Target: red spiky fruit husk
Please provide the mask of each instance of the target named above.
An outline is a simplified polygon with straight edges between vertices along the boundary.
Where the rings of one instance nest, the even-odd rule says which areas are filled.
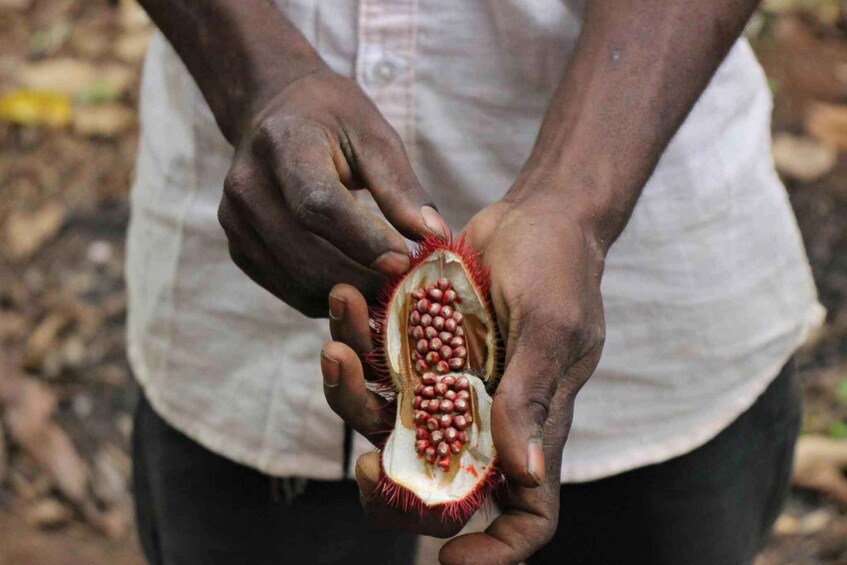
[[[381,449],[382,477],[377,490],[389,504],[408,512],[439,512],[444,521],[464,521],[488,500],[494,488],[504,483],[498,467],[490,429],[491,397],[500,374],[498,338],[489,295],[489,272],[463,238],[442,240],[432,237],[424,240],[410,255],[411,265],[407,273],[394,279],[383,289],[380,302],[371,312],[374,349],[368,360],[380,380],[380,388],[392,402],[385,409],[396,411],[395,425]]]

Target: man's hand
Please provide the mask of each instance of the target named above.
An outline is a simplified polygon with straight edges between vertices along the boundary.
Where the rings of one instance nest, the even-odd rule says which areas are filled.
[[[300,32],[291,25],[273,3],[262,0],[140,0],[144,7],[177,51],[205,97],[224,136],[237,148],[225,185],[219,213],[235,263],[255,281],[303,313],[313,316],[325,315],[325,298],[333,284],[346,280],[370,295],[385,276],[397,275],[408,268],[407,250],[401,234],[416,240],[426,233],[444,234],[444,224],[412,170],[400,138],[356,83],[333,73]],[[391,226],[358,204],[350,190],[368,189]]]
[[[443,225],[426,192],[419,185],[399,137],[355,82],[324,69],[295,80],[270,99],[238,142],[235,159],[225,182],[219,213],[220,221],[228,237],[232,259],[252,279],[306,315],[325,316],[327,295],[334,284],[345,280],[372,297],[386,276],[400,275],[410,266],[403,236],[418,240],[424,232],[443,234]],[[350,190],[368,189],[387,218],[400,233],[356,202]]]

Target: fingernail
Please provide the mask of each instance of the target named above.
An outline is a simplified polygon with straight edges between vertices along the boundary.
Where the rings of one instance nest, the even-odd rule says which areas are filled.
[[[346,301],[343,299],[333,294],[329,294],[329,317],[333,320],[338,321],[344,318],[346,308]]]
[[[539,440],[534,439],[529,441],[528,445],[527,464],[527,469],[529,474],[538,486],[542,483],[544,476],[544,455],[541,443]]]
[[[379,257],[371,264],[371,268],[390,276],[396,276],[402,274],[407,271],[410,265],[409,255],[393,251],[387,251]]]
[[[340,362],[327,355],[325,351],[321,351],[321,356],[323,360],[327,361],[327,363],[322,363],[323,383],[326,388],[334,388],[339,386],[341,366]]]
[[[425,224],[433,233],[447,239],[449,230],[440,214],[433,208],[429,206],[425,206],[421,208],[421,215]]]

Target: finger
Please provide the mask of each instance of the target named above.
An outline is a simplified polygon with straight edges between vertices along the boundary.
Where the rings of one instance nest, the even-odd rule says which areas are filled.
[[[281,269],[278,263],[248,222],[244,220],[226,193],[222,198],[218,213],[220,223],[227,236],[230,256],[237,267],[252,280],[288,304],[310,317],[322,316],[319,297],[310,297],[301,292],[292,284],[292,278]]]
[[[390,276],[396,276],[406,271],[410,264],[404,239],[384,221],[360,205],[349,190],[342,184],[332,158],[333,152],[328,138],[321,132],[301,131],[285,136],[283,142],[276,143],[272,151],[272,171],[289,209],[298,223],[309,231],[323,238],[356,262]]]
[[[464,527],[464,522],[442,520],[440,510],[425,511],[422,515],[412,512],[407,512],[388,505],[385,498],[379,491],[378,487],[381,475],[381,469],[378,452],[363,454],[357,461],[355,472],[356,478],[360,491],[360,501],[367,514],[380,526],[390,529],[407,531],[422,535],[444,538],[455,535]]]
[[[493,438],[503,470],[521,486],[534,487],[542,484],[545,476],[545,463],[542,442],[542,434],[549,410],[550,401],[555,394],[561,371],[559,364],[550,360],[549,353],[536,345],[527,334],[514,331],[509,334],[515,336],[512,340],[513,350],[493,400],[491,417]],[[554,347],[562,348],[561,343]]]
[[[330,330],[333,339],[348,345],[360,356],[366,355],[373,350],[368,307],[364,297],[355,287],[344,283],[334,286],[329,295]]]
[[[332,410],[354,429],[376,445],[382,443],[392,428],[394,417],[393,411],[386,410],[387,401],[366,388],[361,361],[353,350],[340,342],[331,342],[322,349],[320,362],[324,383],[325,397]]]
[[[367,136],[353,137],[352,144],[357,171],[388,221],[403,234],[411,239],[420,240],[425,233],[445,238],[450,233],[446,223],[437,211],[430,196],[423,188],[414,172],[402,142],[397,134],[393,131]]]
[[[224,197],[249,225],[273,257],[273,261],[257,264],[263,267],[274,264],[283,267],[287,274],[286,284],[303,286],[302,291],[325,304],[324,300],[331,284],[344,280],[373,296],[385,280],[379,274],[359,264],[345,255],[331,244],[300,226],[289,210],[284,199],[270,177],[252,157],[241,154],[235,159],[224,183]]]

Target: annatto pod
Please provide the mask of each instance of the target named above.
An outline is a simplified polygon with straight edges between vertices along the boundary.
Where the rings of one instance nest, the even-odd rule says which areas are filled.
[[[429,238],[411,256],[411,267],[407,273],[391,282],[384,291],[382,305],[372,312],[374,339],[377,346],[370,360],[375,368],[383,373],[394,403],[386,409],[396,409],[395,425],[381,451],[383,476],[377,491],[391,504],[407,511],[439,510],[444,520],[465,520],[482,505],[500,479],[490,425],[491,397],[499,376],[497,333],[489,298],[489,277],[477,256],[463,240]]]

